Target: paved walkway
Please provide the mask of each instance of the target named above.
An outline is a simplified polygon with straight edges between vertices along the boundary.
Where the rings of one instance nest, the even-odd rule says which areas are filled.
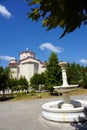
[[[35,100],[19,101],[12,102],[8,101],[4,102],[0,102],[0,130],[75,130],[76,128],[77,126],[78,130],[87,130],[87,126],[86,122],[85,124],[80,124],[76,125],[76,126],[75,128],[75,123],[74,126],[68,123],[69,124],[65,123],[66,124],[62,123],[57,123],[49,121],[46,120],[42,118],[42,107],[41,109],[42,104],[46,103],[46,102],[55,100],[59,100],[59,98],[57,99],[58,98],[54,99],[56,98],[52,99],[39,99]],[[80,99],[85,100],[83,99],[87,100],[87,95],[83,95],[85,96],[77,96],[72,98],[75,99]]]

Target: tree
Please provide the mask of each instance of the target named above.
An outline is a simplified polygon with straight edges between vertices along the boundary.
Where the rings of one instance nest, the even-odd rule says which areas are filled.
[[[59,62],[57,56],[53,51],[51,55],[52,56],[50,56],[48,61],[46,67],[47,68],[45,73],[46,81],[46,86],[49,88],[47,89],[53,90],[53,86],[56,85],[60,85],[61,83],[61,70],[58,64]]]
[[[32,76],[30,80],[30,84],[33,88],[38,89],[40,84],[45,84],[45,78],[44,73],[39,74],[35,73],[34,76]]]
[[[10,71],[10,70],[7,66],[6,68],[0,67],[0,90],[2,90],[4,95],[5,90],[9,87]]]
[[[68,63],[67,69],[68,81],[69,84],[78,84],[78,82],[80,79],[81,73],[79,72],[81,72],[79,68],[79,64],[78,66],[75,62],[71,63],[72,64]],[[80,66],[80,68],[81,68],[81,67]]]
[[[20,89],[23,91],[23,90],[27,90],[28,92],[28,86],[29,88],[28,82],[26,78],[21,76],[19,80]]]
[[[82,73],[81,78],[79,82],[80,86],[84,88],[87,88],[87,68],[82,66]]]
[[[64,31],[60,38],[62,38],[64,35],[73,31],[78,27],[80,28],[81,24],[83,23],[85,26],[87,23],[87,0],[25,0],[28,2],[28,6],[29,6],[31,10],[28,14],[28,17],[32,19],[33,20],[34,20],[38,21],[39,19],[42,20],[43,26],[48,28],[46,29],[48,30],[58,27],[58,26],[64,29]]]
[[[15,78],[10,78],[9,82],[9,86],[13,93],[13,91],[19,91],[20,90],[19,79]]]
[[[16,92],[21,90],[24,91],[22,90],[27,90],[28,93],[28,86],[29,88],[28,82],[26,78],[21,76],[20,79],[14,78],[11,77],[9,80],[9,87],[12,91],[16,91]]]
[[[73,63],[69,64],[71,63],[68,63],[67,69],[68,83],[71,84],[78,84],[81,86],[79,87],[87,88],[87,68],[78,64],[77,65],[74,61]]]

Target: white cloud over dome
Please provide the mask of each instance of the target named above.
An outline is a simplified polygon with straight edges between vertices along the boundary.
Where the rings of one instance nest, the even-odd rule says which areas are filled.
[[[0,4],[0,14],[5,17],[8,18],[10,18],[12,14],[8,11],[6,7]]]
[[[39,48],[43,51],[44,50],[46,49],[56,53],[60,53],[64,50],[60,47],[55,46],[51,43],[45,43],[41,44]]]
[[[84,64],[87,64],[87,59],[80,59],[80,62]]]
[[[5,56],[0,56],[0,59],[3,60],[9,61],[13,59],[15,59],[15,57]]]

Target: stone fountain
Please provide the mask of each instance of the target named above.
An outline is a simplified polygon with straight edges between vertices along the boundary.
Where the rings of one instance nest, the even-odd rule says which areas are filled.
[[[57,92],[62,93],[63,97],[63,100],[59,101],[54,101],[46,103],[42,105],[42,116],[46,119],[53,121],[64,122],[74,122],[74,121],[78,122],[83,120],[87,120],[86,117],[87,119],[86,111],[85,113],[86,108],[85,110],[87,103],[87,101],[81,100],[70,100],[70,92],[77,89],[78,85],[69,85],[67,81],[66,69],[67,67],[67,62],[60,62],[59,65],[61,67],[62,73],[62,78],[63,82],[62,86],[54,86],[54,88]]]

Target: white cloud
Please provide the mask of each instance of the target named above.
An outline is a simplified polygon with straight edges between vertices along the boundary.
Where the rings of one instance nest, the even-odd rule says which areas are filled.
[[[8,18],[12,17],[11,16],[11,14],[6,8],[6,7],[0,4],[0,14],[5,17]]]
[[[87,59],[80,59],[80,62],[84,64],[87,64]]]
[[[15,57],[5,56],[0,56],[0,59],[3,60],[10,61],[11,59],[15,59]]]
[[[61,53],[63,49],[61,47],[57,47],[50,43],[44,43],[42,44],[41,44],[39,48],[42,50],[46,50],[45,49],[52,51],[56,53]]]

